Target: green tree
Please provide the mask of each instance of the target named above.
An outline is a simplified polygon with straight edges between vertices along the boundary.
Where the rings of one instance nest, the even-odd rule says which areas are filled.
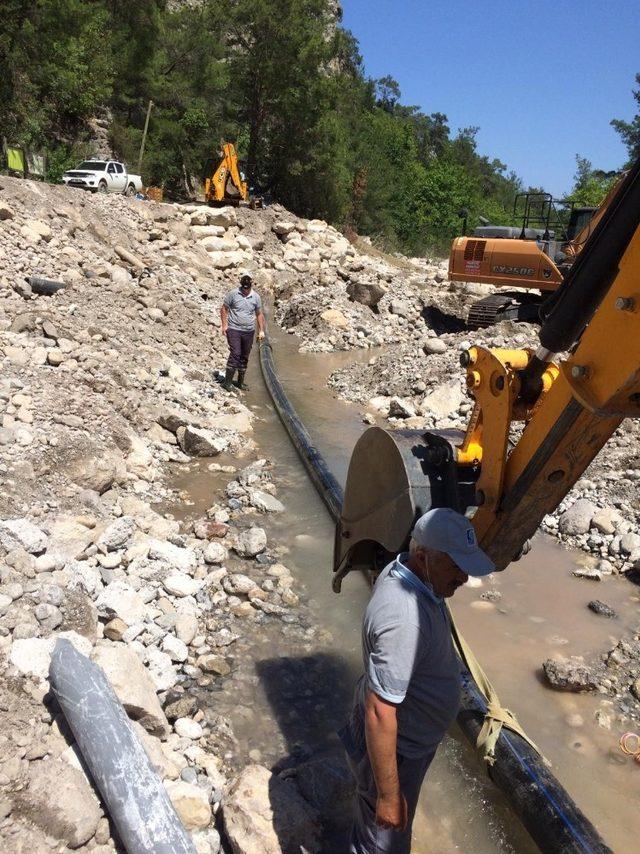
[[[617,178],[617,173],[594,169],[590,161],[586,158],[576,155],[577,168],[574,178],[574,184],[569,196],[578,206],[587,207],[598,207]]]
[[[69,145],[77,139],[86,121],[111,95],[112,72],[111,57],[106,38],[108,19],[105,9],[80,0],[33,0],[26,2],[11,0],[11,8],[3,11],[0,33],[0,56],[3,70],[0,88],[0,123],[6,136],[24,145],[41,147],[52,144],[52,140]]]
[[[632,90],[633,97],[636,103],[637,113],[630,122],[619,119],[612,119],[611,124],[619,135],[627,149],[628,155],[628,160],[627,167],[640,157],[640,73],[635,75],[635,81],[639,88]]]

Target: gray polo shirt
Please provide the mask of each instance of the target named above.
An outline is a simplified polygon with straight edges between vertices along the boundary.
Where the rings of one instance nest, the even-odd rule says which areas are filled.
[[[229,312],[228,323],[229,328],[241,331],[255,331],[256,314],[262,310],[261,298],[258,293],[253,290],[245,298],[238,288],[229,292],[225,297],[223,303]]]
[[[451,635],[449,620],[444,601],[403,564],[409,555],[403,554],[384,569],[377,580],[365,613],[362,636],[364,673],[356,689],[356,702],[363,711],[366,690],[371,690],[382,698],[397,705],[398,736],[397,747],[399,754],[411,759],[424,757],[435,749],[456,716],[460,701],[460,670]]]

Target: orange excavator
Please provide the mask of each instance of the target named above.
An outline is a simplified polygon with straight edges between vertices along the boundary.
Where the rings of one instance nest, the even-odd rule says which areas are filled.
[[[248,184],[241,171],[236,149],[233,143],[221,142],[220,160],[215,162],[212,158],[207,163],[205,173],[205,201],[211,205],[239,205],[241,201],[250,203],[252,207],[258,206],[250,197]]]
[[[482,328],[505,319],[537,321],[544,298],[559,288],[590,234],[595,228],[617,194],[624,174],[612,187],[598,208],[576,206],[569,201],[556,201],[547,193],[525,193],[516,197],[513,214],[522,213],[522,225],[517,227],[486,225],[476,228],[472,235],[454,238],[450,252],[448,278],[453,281],[489,284],[502,288],[516,287],[525,290],[500,292],[482,299],[471,305],[467,322],[471,328]]]

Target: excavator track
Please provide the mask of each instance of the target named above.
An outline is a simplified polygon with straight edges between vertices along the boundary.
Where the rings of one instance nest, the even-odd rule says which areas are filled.
[[[505,320],[511,320],[523,322],[538,322],[538,314],[542,298],[535,294],[528,294],[512,292],[503,292],[490,295],[474,303],[469,310],[467,325],[471,329],[485,328]]]

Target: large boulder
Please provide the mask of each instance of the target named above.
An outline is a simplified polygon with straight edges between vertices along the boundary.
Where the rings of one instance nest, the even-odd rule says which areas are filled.
[[[284,505],[276,498],[268,493],[258,490],[249,490],[249,500],[251,505],[262,512],[283,512],[285,509]]]
[[[53,839],[64,843],[70,848],[74,849],[84,845],[95,835],[102,814],[98,800],[84,773],[66,762],[56,759],[30,763],[28,789],[15,793],[14,798],[15,812],[26,817]]]
[[[547,659],[543,664],[543,672],[548,683],[554,688],[574,692],[586,692],[598,689],[598,682],[594,675],[581,659],[575,657],[568,659]]]
[[[296,230],[296,224],[293,222],[285,220],[281,220],[283,221],[278,221],[273,225],[272,229],[274,233],[281,237],[284,237],[290,234]]]
[[[371,308],[375,308],[387,291],[378,282],[366,282],[356,281],[350,282],[347,286],[347,293],[352,300],[356,302]]]
[[[266,549],[267,541],[267,537],[265,532],[262,528],[256,527],[252,527],[237,536],[234,546],[234,550],[242,557],[255,557]]]
[[[44,551],[47,546],[47,535],[35,525],[24,518],[0,521],[0,544],[7,552],[20,548],[32,554],[37,554]]]
[[[229,206],[217,209],[209,209],[206,213],[206,220],[209,225],[214,225],[223,227],[225,230],[237,224],[237,213],[235,208]]]
[[[155,684],[136,653],[124,644],[113,643],[99,646],[95,649],[92,658],[104,671],[107,678],[131,719],[138,721],[150,733],[161,738],[166,738],[170,733],[170,727],[157,696]]]
[[[412,403],[394,395],[389,401],[389,417],[399,418],[403,419],[415,417],[416,413],[415,409]]]
[[[239,411],[232,413],[227,413],[210,418],[208,422],[211,428],[216,429],[232,430],[243,433],[252,431],[252,420],[253,416],[250,410],[245,407],[239,407]]]
[[[117,616],[129,626],[143,622],[147,614],[147,606],[140,594],[125,582],[117,579],[103,589],[96,600],[96,606],[99,612],[111,620]]]
[[[166,788],[170,799],[186,829],[190,831],[206,828],[210,822],[212,817],[207,791],[193,784],[180,780],[167,783]]]
[[[441,354],[447,352],[447,346],[445,342],[435,336],[426,340],[423,346],[424,353],[428,355],[435,354]]]
[[[61,514],[48,521],[49,538],[47,548],[47,554],[53,556],[57,561],[65,563],[79,559],[95,538],[95,530],[79,521],[77,517],[65,514]]]
[[[212,268],[223,270],[238,266],[246,260],[246,256],[244,252],[240,250],[234,251],[221,251],[209,250],[209,261]]]
[[[226,440],[216,436],[211,431],[191,426],[182,426],[177,428],[177,436],[180,447],[187,455],[198,457],[210,457],[217,456],[225,450],[228,444]]]
[[[561,533],[569,535],[575,535],[584,534],[588,532],[590,528],[592,519],[597,514],[597,508],[592,502],[586,499],[578,499],[571,507],[560,516],[558,528]]]
[[[458,382],[440,386],[426,396],[423,400],[421,406],[422,410],[425,415],[431,413],[438,417],[444,417],[449,416],[457,412],[461,404],[464,400],[464,396]]]
[[[136,524],[134,519],[129,516],[123,516],[110,523],[98,539],[96,544],[102,552],[111,552],[123,548],[131,538],[136,529]]]
[[[196,555],[193,549],[180,547],[173,544],[167,541],[152,539],[150,542],[148,555],[151,560],[160,560],[181,571],[187,573],[193,572],[197,563]]]
[[[123,480],[126,474],[126,464],[122,452],[117,449],[113,449],[93,447],[81,447],[62,465],[62,469],[72,482],[79,486],[102,494],[112,487],[114,482]]]
[[[250,765],[244,769],[226,796],[223,809],[224,825],[234,854],[274,854],[279,851],[288,854],[304,851],[311,853],[321,851],[319,818],[317,811],[304,800],[292,782],[287,782],[272,774],[268,769],[258,765]]]
[[[147,662],[151,678],[155,685],[157,691],[166,691],[173,687],[178,680],[177,672],[173,666],[170,656],[155,647],[150,647],[147,652]]]
[[[48,678],[51,658],[57,638],[67,638],[78,651],[87,656],[92,652],[92,642],[74,631],[65,631],[46,638],[27,638],[14,640],[10,647],[9,658],[11,663],[17,670],[26,675],[33,676],[45,682]]]
[[[206,236],[199,242],[208,252],[232,252],[239,249],[239,245],[236,240],[217,236]]]
[[[188,575],[183,573],[172,573],[163,580],[163,585],[166,591],[172,595],[178,597],[195,596],[202,587],[203,582],[195,580]]]
[[[348,328],[349,322],[346,316],[339,309],[328,309],[321,313],[320,317],[325,323],[331,327],[342,329]]]

